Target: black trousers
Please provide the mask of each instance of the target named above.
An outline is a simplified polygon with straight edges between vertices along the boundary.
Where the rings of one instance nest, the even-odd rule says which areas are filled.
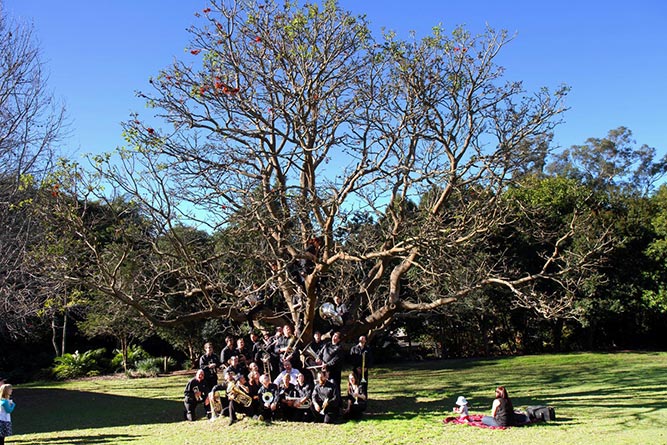
[[[185,412],[185,416],[188,421],[192,421],[196,420],[196,409],[199,404],[204,402],[202,401],[198,401],[194,399],[188,399],[184,399]]]

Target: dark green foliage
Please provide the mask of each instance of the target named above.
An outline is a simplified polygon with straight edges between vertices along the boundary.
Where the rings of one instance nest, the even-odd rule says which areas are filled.
[[[80,354],[77,350],[74,354],[66,353],[61,356],[54,359],[54,365],[53,370],[54,376],[58,379],[63,380],[100,375],[104,369],[102,361],[106,350],[104,349],[88,350]]]

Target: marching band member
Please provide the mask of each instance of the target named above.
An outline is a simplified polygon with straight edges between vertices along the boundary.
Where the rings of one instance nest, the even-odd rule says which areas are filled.
[[[234,338],[231,336],[227,336],[225,339],[226,346],[222,349],[219,357],[221,362],[225,366],[230,365],[229,360],[234,354],[235,347],[234,344]]]
[[[300,372],[292,367],[292,363],[288,360],[283,360],[283,371],[274,379],[273,383],[278,386],[282,383],[286,374],[290,375],[292,381],[296,381],[297,377]]]
[[[325,344],[322,340],[322,335],[320,331],[315,331],[313,334],[313,340],[311,344],[310,343],[310,347],[315,354],[320,354],[322,349],[323,348]]]
[[[261,386],[259,370],[255,369],[251,369],[248,375],[248,384],[249,394],[252,399],[252,404],[249,410],[249,416],[255,417],[259,415],[260,411],[259,390]],[[257,365],[253,362],[254,363],[256,369]]]
[[[340,405],[339,392],[327,378],[327,374],[324,370],[317,373],[317,382],[313,390],[311,398],[311,411],[316,422],[333,423],[337,420]]]
[[[283,379],[280,385],[278,385],[279,409],[281,413],[281,418],[284,420],[293,420],[294,414],[294,401],[293,399],[295,391],[295,387],[291,382],[291,378],[289,373],[283,374]]]
[[[236,413],[249,414],[249,409],[252,404],[246,379],[243,374],[238,374],[230,380],[227,389],[227,393],[229,400],[229,426],[239,419],[237,419]]]
[[[341,337],[339,332],[335,332],[331,338],[331,342],[326,344],[322,350],[321,359],[321,363],[325,364],[330,379],[336,388],[340,391],[341,377],[342,369],[343,365],[344,351],[340,345]]]
[[[286,359],[292,363],[292,366],[297,368],[300,367],[299,360],[299,355],[296,350],[297,339],[292,330],[291,325],[287,324],[283,327],[282,336],[278,338],[274,347],[274,351],[280,358],[282,365]]]
[[[344,403],[343,415],[351,419],[359,419],[366,408],[367,404],[367,395],[364,386],[357,382],[357,378],[354,372],[351,372],[348,377],[347,393],[346,400]]]
[[[225,370],[225,372],[230,372],[236,375],[242,374],[243,376],[247,375],[247,369],[239,360],[239,356],[232,356],[229,360],[229,366]]]
[[[275,413],[278,407],[278,389],[276,385],[271,382],[270,378],[267,374],[263,374],[260,378],[261,386],[258,391],[258,395],[260,404],[260,420],[264,420],[268,422],[272,421],[274,419]]]
[[[312,387],[306,380],[305,375],[300,373],[297,377],[297,381],[294,387],[294,395],[300,399],[294,402],[295,413],[294,420],[299,421],[307,422],[312,420],[311,412],[309,408],[310,404],[310,400],[312,393]]]
[[[359,337],[359,342],[351,348],[349,356],[352,366],[358,382],[365,384],[367,390],[368,370],[373,360],[372,352],[369,346],[368,347],[366,336],[363,335]],[[363,370],[363,376],[362,373],[362,368]]]
[[[239,357],[239,363],[245,366],[251,361],[252,361],[251,356],[251,351],[246,347],[244,337],[239,337],[236,341],[236,348],[233,354]]]
[[[206,397],[207,393],[207,388],[204,380],[205,378],[204,370],[198,369],[194,378],[190,379],[187,384],[184,391],[184,396],[185,416],[188,421],[192,421],[196,420],[196,407],[201,403],[206,404],[208,401]]]
[[[207,342],[204,346],[205,353],[199,358],[199,368],[204,371],[205,378],[204,379],[208,389],[213,388],[218,382],[217,369],[221,364],[218,355],[214,353],[214,348],[212,342]]]

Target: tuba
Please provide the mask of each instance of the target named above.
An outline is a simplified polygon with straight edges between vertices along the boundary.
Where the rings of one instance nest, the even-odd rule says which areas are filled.
[[[227,391],[227,395],[229,399],[235,402],[239,403],[245,407],[249,407],[252,403],[252,397],[249,395],[235,383],[231,383],[233,384],[228,385]]]
[[[319,314],[321,318],[330,322],[337,326],[343,325],[343,321],[342,317],[338,313],[334,305],[330,303],[325,303],[320,306],[319,310]]]

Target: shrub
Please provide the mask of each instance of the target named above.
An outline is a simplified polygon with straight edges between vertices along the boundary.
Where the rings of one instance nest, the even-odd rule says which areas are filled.
[[[141,360],[136,363],[135,368],[130,374],[133,377],[156,377],[159,373],[164,371],[165,362],[165,358],[161,357],[150,357],[145,359]],[[176,361],[170,357],[166,357],[166,364],[167,370],[174,369],[176,366]]]
[[[139,345],[129,345],[127,353],[127,366],[128,370],[136,367],[139,361],[151,358],[151,356]],[[111,362],[113,369],[117,371],[123,369],[123,358],[122,351],[118,349],[114,349],[114,356]]]
[[[86,351],[81,354],[77,351],[73,354],[66,353],[61,356],[54,359],[53,373],[58,380],[71,379],[89,376],[95,376],[100,374],[100,363],[106,351],[103,347],[99,349]]]

